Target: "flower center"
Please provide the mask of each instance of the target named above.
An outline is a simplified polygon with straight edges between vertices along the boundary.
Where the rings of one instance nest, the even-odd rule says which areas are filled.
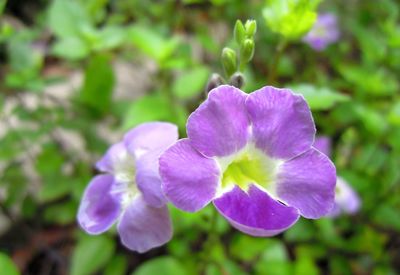
[[[317,37],[325,37],[327,32],[326,27],[324,26],[317,26],[315,29],[315,33]]]
[[[252,146],[248,146],[243,150],[233,156],[219,160],[223,172],[220,187],[224,190],[231,190],[236,185],[246,192],[251,184],[254,184],[269,192],[274,193],[274,184],[278,169],[281,162],[280,160],[273,159],[269,157],[262,152]]]
[[[135,168],[135,162],[133,158],[131,157],[127,151],[122,151],[117,157],[114,161],[114,174],[117,181],[122,182],[134,182],[136,169]]]
[[[136,171],[135,162],[134,158],[126,150],[122,150],[119,154],[115,156],[113,170],[114,176],[116,181],[113,188],[112,192],[120,196],[120,198],[122,201],[122,207],[126,208],[135,197],[140,194],[140,190],[137,187],[135,180]]]
[[[122,206],[124,210],[136,196],[140,194],[140,192],[134,182],[115,182],[112,188],[111,193],[116,197],[118,197],[121,202]]]

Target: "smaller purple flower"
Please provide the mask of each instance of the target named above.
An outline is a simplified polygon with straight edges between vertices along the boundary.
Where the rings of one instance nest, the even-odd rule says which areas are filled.
[[[335,202],[334,206],[327,216],[336,217],[343,213],[348,214],[354,214],[359,210],[361,203],[360,199],[356,192],[352,189],[351,185],[342,178],[338,176],[337,179],[335,191]],[[326,155],[330,157],[331,151],[331,140],[327,137],[321,136],[316,139],[313,146],[320,151]]]
[[[303,37],[303,41],[310,45],[314,50],[321,51],[325,49],[329,44],[336,42],[339,38],[340,34],[337,23],[337,18],[334,14],[330,13],[322,13],[324,14],[319,14],[317,19],[314,25],[310,31]]]
[[[302,96],[294,94],[291,90],[266,86],[248,95],[233,86],[222,85],[210,91],[208,98],[188,117],[187,128],[188,138],[180,140],[165,151],[160,158],[160,173],[162,180],[162,188],[166,196],[176,207],[189,212],[196,212],[212,202],[216,208],[234,227],[243,232],[255,236],[273,236],[291,227],[301,216],[314,219],[325,215],[333,208],[336,177],[335,167],[328,157],[312,147],[316,130],[310,109]]]
[[[93,178],[85,191],[78,212],[78,221],[80,225],[87,233],[95,235],[100,234],[108,230],[117,221],[117,229],[122,242],[127,248],[142,253],[164,244],[172,238],[172,226],[165,198],[161,189],[161,181],[158,170],[158,159],[161,153],[178,139],[177,127],[173,124],[160,122],[143,123],[129,131],[119,143],[112,145],[104,156],[96,165],[97,169],[104,173]]]

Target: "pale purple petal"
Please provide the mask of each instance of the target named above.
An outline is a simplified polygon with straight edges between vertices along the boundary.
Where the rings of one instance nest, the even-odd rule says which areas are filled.
[[[146,202],[150,205],[154,207],[160,207],[166,204],[166,199],[161,189],[161,179],[159,173],[159,159],[161,152],[160,150],[155,150],[145,154],[139,158],[136,162],[136,181],[138,188],[141,192]]]
[[[187,133],[193,147],[203,154],[210,157],[219,156],[226,156],[238,151],[246,145],[249,137],[249,124],[250,124],[245,106],[246,94],[240,90],[232,86],[222,85],[210,91],[207,100],[200,105],[190,116],[187,123]]]
[[[329,216],[334,217],[340,215],[342,212],[348,214],[352,214],[356,213],[359,209],[361,204],[360,199],[356,192],[352,188],[343,178],[337,177],[335,197],[335,205],[333,209],[329,214]]]
[[[307,43],[311,47],[315,50],[320,51],[324,49],[330,44],[335,42],[339,39],[340,35],[339,29],[337,23],[336,15],[328,13],[324,14],[319,14],[317,19],[314,25],[310,31],[303,37],[303,41]]]
[[[293,225],[299,219],[299,214],[297,209],[283,204],[275,200],[270,196],[253,185],[251,185],[246,193],[236,185],[233,190],[226,193],[221,197],[213,201],[218,210],[232,225],[232,226],[245,233],[253,236],[266,237],[278,234]]]
[[[129,152],[137,159],[141,156],[150,151],[157,150],[163,150],[167,148],[174,143],[175,143],[178,138],[178,130],[176,125],[170,123],[164,122],[151,122],[147,123],[144,123],[137,126],[128,132],[124,137],[124,142]]]
[[[326,215],[333,207],[334,201],[336,178],[336,172],[335,167],[328,157],[315,149],[310,150],[299,156],[286,162],[280,167],[280,171],[277,177],[277,193],[278,197],[291,206],[298,208],[302,216],[313,219]]]
[[[104,232],[112,226],[120,214],[121,206],[118,197],[110,192],[113,185],[113,177],[110,175],[99,175],[92,179],[85,191],[78,211],[78,222],[85,231],[90,234],[99,234]]]
[[[257,147],[271,157],[282,159],[289,159],[304,152],[310,148],[313,142],[316,130],[310,110],[305,100],[301,95],[297,95],[288,89],[279,89],[271,86],[267,86],[250,94],[246,102],[246,106],[253,124],[253,137]]]
[[[113,173],[115,169],[115,166],[118,165],[117,163],[126,161],[125,160],[120,158],[127,155],[127,151],[123,143],[121,142],[120,142],[115,144],[110,147],[102,158],[96,163],[96,167],[99,171],[109,173]]]
[[[331,154],[331,140],[329,137],[323,136],[318,136],[320,137],[316,137],[313,147],[315,148],[324,154],[329,157]]]
[[[210,202],[215,196],[218,185],[220,175],[220,171],[215,161],[202,155],[192,147],[188,139],[182,139],[165,151],[160,158],[160,173],[162,180],[162,188],[166,196],[176,207],[189,212],[193,212],[202,208]]]
[[[126,209],[117,227],[122,243],[129,249],[142,253],[147,251],[153,248],[158,247],[168,242],[172,237],[172,227],[170,218],[167,207],[155,208],[148,205],[141,196],[137,196]]]

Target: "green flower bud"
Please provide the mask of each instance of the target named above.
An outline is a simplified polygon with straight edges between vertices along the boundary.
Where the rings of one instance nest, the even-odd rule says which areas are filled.
[[[245,29],[246,35],[248,38],[252,38],[255,34],[257,29],[257,24],[255,20],[247,20],[245,24]]]
[[[240,51],[240,58],[241,62],[249,62],[253,58],[255,45],[254,42],[254,40],[250,39],[244,39],[246,40],[242,43]]]
[[[227,47],[223,49],[221,58],[222,60],[222,64],[227,77],[229,77],[234,73],[236,72],[237,68],[237,58],[236,53],[235,51]]]
[[[245,38],[246,34],[245,28],[240,20],[237,20],[234,29],[234,36],[235,40],[239,46],[241,44]]]

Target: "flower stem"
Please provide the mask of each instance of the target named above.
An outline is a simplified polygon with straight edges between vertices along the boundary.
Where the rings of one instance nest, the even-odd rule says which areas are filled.
[[[210,224],[210,228],[208,232],[208,237],[204,243],[203,248],[204,246],[203,253],[203,259],[202,263],[200,267],[200,274],[205,274],[207,266],[213,261],[212,258],[212,248],[214,244],[214,243],[218,241],[218,235],[216,230],[217,228],[218,214],[217,210],[213,207],[212,206],[213,212],[211,218]]]
[[[279,43],[276,48],[276,51],[271,64],[268,71],[269,72],[268,77],[268,83],[272,85],[272,84],[276,84],[276,78],[277,70],[279,63],[281,57],[284,51],[288,44],[287,41],[288,40],[282,39]]]

